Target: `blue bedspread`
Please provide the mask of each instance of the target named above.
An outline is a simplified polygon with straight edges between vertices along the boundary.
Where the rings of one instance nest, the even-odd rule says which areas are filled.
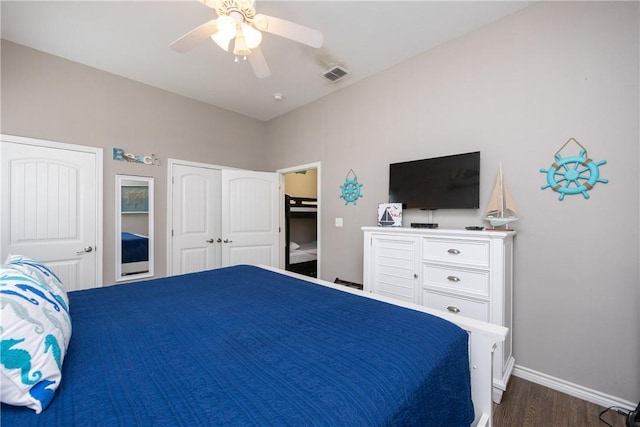
[[[466,332],[440,318],[333,290],[251,266],[236,266],[211,271],[69,293],[74,332],[63,368],[63,380],[50,407],[38,416],[31,410],[2,405],[1,426],[203,426],[207,425],[402,426],[467,426],[473,421]]]
[[[126,232],[121,232],[121,262],[124,263],[147,261],[149,256],[148,241],[149,241],[148,237]]]

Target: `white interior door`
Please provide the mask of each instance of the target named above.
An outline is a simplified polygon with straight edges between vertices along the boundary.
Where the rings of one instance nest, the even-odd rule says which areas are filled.
[[[258,172],[243,170],[234,170],[224,169],[222,173],[222,265],[251,264],[263,264],[275,267],[279,267],[279,201],[278,184],[279,178],[276,173]]]
[[[0,143],[1,187],[2,191],[0,260],[4,261],[8,254],[24,255],[43,262],[56,273],[63,283],[67,291],[98,287],[102,284],[102,149],[78,146],[3,135]]]
[[[171,274],[182,274],[216,268],[220,267],[221,257],[220,251],[221,231],[220,209],[221,187],[221,173],[219,169],[173,163],[171,170],[172,177],[171,214],[172,221],[171,242]]]

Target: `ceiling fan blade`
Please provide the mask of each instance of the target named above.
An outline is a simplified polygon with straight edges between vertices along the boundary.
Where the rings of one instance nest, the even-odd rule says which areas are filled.
[[[261,14],[257,14],[253,20],[253,24],[258,30],[268,32],[282,37],[287,38],[312,47],[317,48],[321,47],[323,43],[323,36],[321,32],[286,20]]]
[[[265,58],[260,48],[258,47],[251,50],[251,53],[247,57],[252,67],[257,78],[263,78],[270,77],[271,73]]]
[[[216,18],[199,26],[176,40],[169,45],[178,52],[185,52],[189,50],[199,43],[205,40],[218,31],[216,22]]]

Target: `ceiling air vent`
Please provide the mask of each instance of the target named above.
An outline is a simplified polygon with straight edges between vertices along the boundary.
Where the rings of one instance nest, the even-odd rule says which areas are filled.
[[[331,83],[335,83],[350,75],[352,73],[343,67],[339,66],[332,66],[322,73],[322,77],[331,82]]]

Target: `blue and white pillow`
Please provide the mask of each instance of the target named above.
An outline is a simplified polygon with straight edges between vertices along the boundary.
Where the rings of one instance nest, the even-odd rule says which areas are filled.
[[[69,303],[67,294],[61,281],[56,274],[41,262],[21,255],[9,255],[5,263],[7,266],[20,271],[48,287],[55,295],[58,300],[62,300],[67,307]]]
[[[61,380],[61,370],[71,335],[71,320],[66,295],[62,298],[56,286],[51,287],[49,283],[44,283],[12,265],[3,265],[0,269],[0,317],[2,321],[0,328],[0,401],[11,405],[28,407],[39,413],[49,405]]]

